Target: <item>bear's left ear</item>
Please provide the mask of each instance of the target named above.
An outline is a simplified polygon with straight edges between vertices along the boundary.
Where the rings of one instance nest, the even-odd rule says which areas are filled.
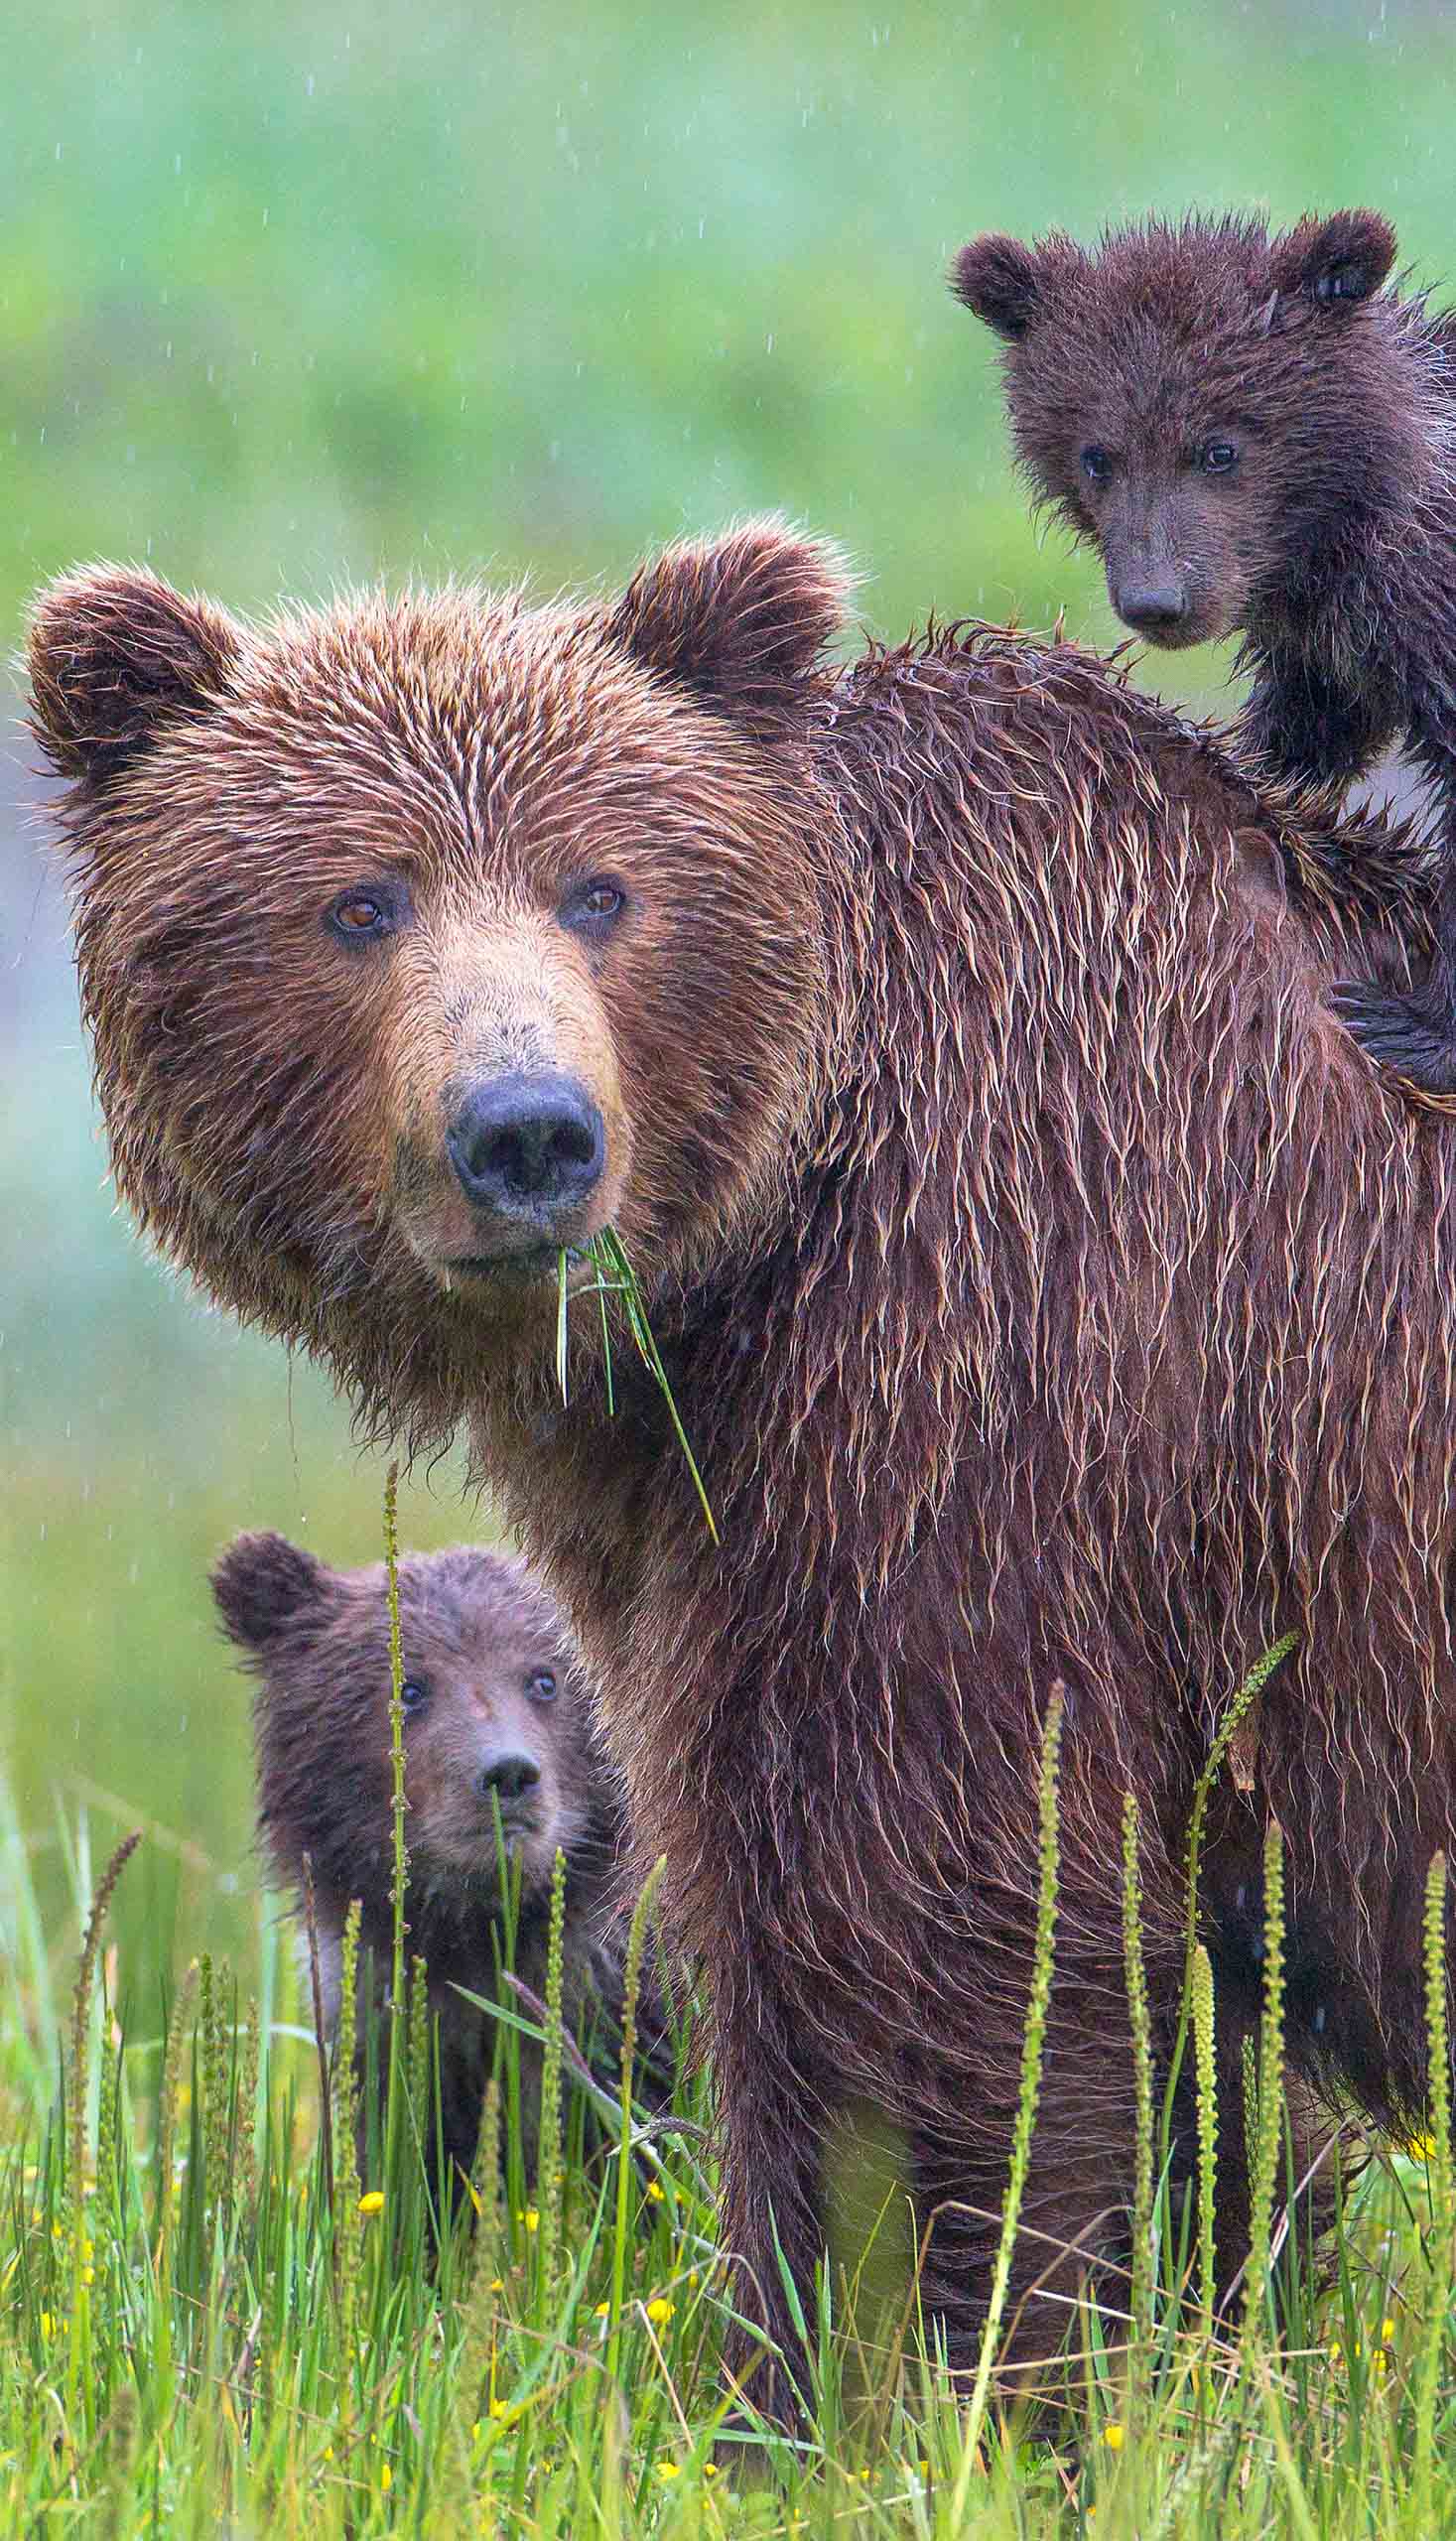
[[[1381,288],[1394,261],[1397,243],[1394,229],[1383,215],[1371,209],[1351,209],[1320,219],[1309,215],[1271,245],[1270,262],[1274,284],[1280,293],[1299,294],[1324,305],[1364,301]]]
[[[769,736],[779,730],[826,647],[840,629],[853,582],[842,557],[829,543],[801,537],[773,519],[748,523],[715,542],[682,542],[641,568],[607,619],[606,632],[652,670],[681,682],[738,722]]]
[[[1043,282],[1042,260],[1039,250],[1002,233],[984,233],[966,244],[953,261],[948,279],[953,295],[1007,342],[1019,342],[1030,331],[1040,311]]]
[[[241,631],[224,612],[196,598],[185,598],[148,571],[101,568],[63,577],[40,596],[32,614],[27,649],[34,731],[58,772],[73,779],[101,779],[149,746],[169,720],[202,714],[224,692],[243,645]]]
[[[313,1554],[274,1532],[240,1534],[226,1548],[212,1568],[209,1582],[222,1622],[232,1641],[253,1656],[263,1651],[279,1634],[323,1613],[331,1603],[335,1575]]]

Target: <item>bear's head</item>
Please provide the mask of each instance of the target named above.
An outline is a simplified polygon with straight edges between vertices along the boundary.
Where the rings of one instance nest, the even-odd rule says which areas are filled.
[[[557,1849],[600,1874],[611,1853],[617,1804],[598,1748],[580,1659],[556,1606],[521,1564],[482,1551],[461,1548],[399,1562],[406,1816],[412,1897],[478,1908],[499,1898],[500,1839],[520,1871],[522,1898],[538,1905],[549,1893]],[[357,1894],[371,1937],[387,1927],[393,1854],[389,1612],[384,1567],[340,1573],[278,1535],[240,1535],[213,1567],[212,1589],[223,1623],[256,1678],[255,1715],[260,1830],[278,1877],[297,1885],[307,1851],[318,1891],[335,1914]]]
[[[325,1355],[374,1408],[421,1431],[452,1421],[500,1366],[520,1369],[522,1320],[549,1337],[563,1252],[584,1284],[583,1247],[611,1225],[647,1283],[685,1273],[778,1186],[805,1109],[809,1056],[825,1023],[821,903],[833,806],[815,796],[806,741],[826,689],[818,662],[841,617],[847,584],[833,556],[770,522],[662,554],[613,602],[538,607],[464,591],[361,600],[253,630],[145,573],[95,569],[58,582],[38,602],[28,645],[36,730],[68,788],[78,969],[117,1181],[145,1228],[228,1305]]]
[[[1420,322],[1419,306],[1382,291],[1396,253],[1393,229],[1373,210],[1310,218],[1272,239],[1261,222],[1230,216],[1139,223],[1106,233],[1095,252],[1056,232],[1031,245],[994,233],[970,241],[952,266],[952,291],[1001,338],[1006,395],[1018,460],[1037,497],[1054,505],[1076,533],[1101,549],[1113,607],[1137,634],[1170,649],[1222,638],[1280,604],[1305,569],[1373,511],[1405,504],[1441,463],[1449,432],[1442,363]]]

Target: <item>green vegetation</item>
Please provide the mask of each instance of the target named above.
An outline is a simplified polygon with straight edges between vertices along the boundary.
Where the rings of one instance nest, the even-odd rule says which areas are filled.
[[[725,2385],[721,2351],[732,2298],[718,2244],[702,2091],[681,2072],[671,2118],[643,2119],[624,2088],[615,2104],[563,2048],[559,1950],[547,1986],[540,2183],[526,2183],[514,2124],[516,2028],[506,2030],[470,2185],[439,2236],[440,2179],[427,2124],[430,2044],[420,1987],[399,1986],[400,2019],[366,2010],[365,2072],[389,2074],[358,2155],[350,2013],[328,2080],[274,1921],[260,1922],[243,1994],[223,1963],[194,1960],[166,2010],[130,2027],[107,1918],[137,1867],[126,1838],[85,1910],[91,1870],[83,1823],[72,1852],[73,1906],[87,1927],[68,2008],[52,1971],[18,1826],[0,1825],[0,1910],[15,1940],[0,1999],[0,2529],[91,2528],[109,2536],[364,2534],[830,2536],[849,2529],[924,2541],[959,2535],[1257,2541],[1268,2532],[1425,2541],[1456,2517],[1453,2398],[1443,2368],[1453,2309],[1450,2106],[1438,2089],[1426,2140],[1352,2177],[1333,2162],[1338,2230],[1326,2288],[1279,2252],[1289,2177],[1281,2056],[1278,1833],[1269,1837],[1264,2019],[1243,2110],[1215,2109],[1199,2010],[1201,2172],[1220,2132],[1248,2122],[1256,2161],[1255,2250],[1238,2318],[1211,2323],[1201,2256],[1167,2188],[1149,2072],[1138,2093],[1144,2131],[1127,2277],[1106,2269],[1069,2321],[1071,2409],[1037,2429],[997,2362],[994,2309],[972,2385],[953,2386],[917,2329],[912,2279],[886,2314],[875,2239],[911,2249],[892,2217],[865,2209],[860,2250],[842,2246],[805,2334],[814,2362],[806,2425],[785,2436]],[[1041,1907],[1001,2256],[1008,2257],[1035,2115],[1042,2016],[1055,1961],[1058,1728],[1053,1705],[1043,1757]],[[1445,2048],[1444,1861],[1435,1861],[1427,1896],[1429,2037]],[[1135,2037],[1143,2021],[1135,1809],[1128,1808],[1125,1859],[1126,1971]],[[649,1897],[634,1924],[627,2000],[653,1930]],[[596,2151],[583,2126],[587,2092],[616,2140]],[[855,2209],[854,2179],[830,2203]]]

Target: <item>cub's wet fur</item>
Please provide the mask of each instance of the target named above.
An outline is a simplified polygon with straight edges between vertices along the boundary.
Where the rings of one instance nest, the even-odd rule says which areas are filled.
[[[564,1996],[567,2025],[596,2043],[606,2087],[614,2088],[624,1933],[615,1898],[623,1816],[616,1784],[597,1741],[584,1670],[569,1630],[549,1595],[520,1562],[464,1547],[401,1559],[398,1576],[402,1636],[409,1955],[424,1958],[439,2034],[440,2131],[449,2164],[469,2171],[500,2025],[464,1993],[521,2006],[502,1985],[502,1961],[539,1997],[544,1993],[553,1871],[558,1848],[567,1860]],[[254,1706],[260,1839],[277,1882],[302,1900],[308,1862],[312,1872],[326,2024],[331,2035],[338,2018],[340,1945],[350,1901],[359,1899],[367,1983],[381,2004],[392,1956],[393,1830],[387,1579],[383,1565],[340,1573],[278,1534],[239,1536],[213,1568],[212,1590],[225,1626],[256,1679]],[[522,2118],[528,2167],[534,2162],[541,2050],[520,2038]],[[510,1950],[501,1851],[518,1886]],[[660,2038],[660,2013],[643,2024]]]
[[[1397,248],[1393,228],[1377,212],[1362,209],[1309,218],[1272,237],[1261,221],[1230,215],[1137,223],[1108,232],[1093,251],[1056,232],[1031,245],[991,233],[968,243],[952,268],[955,294],[1002,338],[1005,394],[1019,463],[1034,491],[1104,557],[1112,606],[1147,642],[1174,650],[1241,632],[1254,683],[1239,735],[1261,768],[1298,784],[1343,785],[1367,771],[1384,747],[1401,741],[1439,794],[1442,865],[1435,959],[1413,995],[1361,983],[1340,989],[1334,1003],[1357,1039],[1416,1096],[1450,1109],[1456,1096],[1456,322],[1387,284]]]

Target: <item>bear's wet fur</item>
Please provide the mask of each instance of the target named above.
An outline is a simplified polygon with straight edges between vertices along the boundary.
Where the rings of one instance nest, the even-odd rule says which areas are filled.
[[[606,2088],[615,2088],[624,1932],[618,1902],[622,1821],[619,1789],[600,1747],[580,1656],[556,1604],[519,1561],[463,1546],[434,1554],[405,1554],[398,1564],[408,1867],[406,1963],[423,1958],[439,2040],[439,2143],[455,2184],[471,2170],[501,2024],[465,1992],[529,2019],[501,1973],[507,1967],[540,1999],[544,1996],[553,1872],[558,1847],[566,1859],[563,2017],[598,2054]],[[215,1563],[210,1584],[221,1618],[253,1676],[259,1837],[273,1880],[298,1903],[304,1941],[304,1892],[312,1879],[326,2034],[337,2027],[340,1947],[350,1902],[361,1903],[361,2060],[366,1999],[383,2008],[392,1957],[394,1872],[388,1594],[384,1565],[341,1572],[276,1533],[238,1536]],[[524,2160],[534,2167],[541,2049],[523,2034],[518,2047]]]
[[[1240,727],[1240,745],[1279,780],[1330,787],[1361,776],[1390,742],[1404,743],[1438,795],[1443,885],[1435,959],[1413,997],[1348,983],[1336,1005],[1363,1045],[1418,1098],[1456,1108],[1456,337],[1450,317],[1388,285],[1397,241],[1381,213],[1348,209],[1271,236],[1261,220],[1230,215],[1144,221],[1108,231],[1091,251],[1059,232],[1029,245],[993,232],[969,242],[952,267],[955,293],[1000,336],[1006,399],[1018,462],[1034,492],[1104,557],[1112,605],[1147,641],[1173,649],[1242,631],[1253,687]]]
[[[369,597],[252,630],[133,573],[77,575],[41,598],[31,643],[39,730],[67,773],[79,973],[118,1186],[152,1239],[232,1309],[315,1351],[377,1423],[425,1445],[459,1424],[583,1640],[644,1862],[666,1855],[666,1924],[706,1971],[727,2210],[745,2308],[801,2366],[779,2252],[806,2299],[830,2210],[825,2165],[864,2124],[900,2152],[928,2240],[921,2299],[964,2364],[985,2312],[1018,2088],[1037,1886],[1036,1761],[1050,1688],[1066,1687],[1057,1966],[1011,2310],[1028,2362],[1056,2347],[1082,2267],[1125,2251],[1133,2115],[1120,1869],[1125,1792],[1140,1804],[1144,1939],[1157,2058],[1166,2067],[1181,1992],[1186,1823],[1217,1721],[1252,1662],[1287,1629],[1302,1639],[1264,1690],[1252,1791],[1228,1786],[1207,1845],[1207,1930],[1222,1958],[1218,2251],[1227,2282],[1247,2246],[1240,2056],[1257,1993],[1247,1904],[1269,1814],[1284,1826],[1298,1993],[1288,2051],[1301,2075],[1354,2079],[1378,2122],[1405,2122],[1426,2097],[1420,1920],[1425,1865],[1453,1836],[1451,1563],[1456,1547],[1456,1179],[1442,1133],[1372,1071],[1328,1010],[1329,984],[1356,963],[1396,983],[1430,908],[1422,866],[1397,833],[1322,831],[1091,656],[982,628],[826,664],[844,599],[835,558],[771,522],[658,556],[619,599],[528,608],[517,596]],[[661,1395],[610,1298],[612,1410],[590,1242],[609,1220],[629,1253],[719,1529],[710,1538]],[[573,1286],[565,1396],[557,1365],[560,1249]],[[1175,2109],[1174,2172],[1193,2167],[1188,2095]],[[595,1120],[596,1181],[563,1128]]]

